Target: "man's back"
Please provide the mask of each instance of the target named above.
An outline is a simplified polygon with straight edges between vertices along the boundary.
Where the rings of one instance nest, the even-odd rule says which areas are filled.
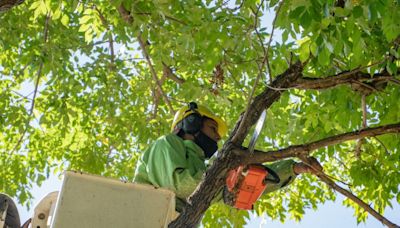
[[[185,203],[185,199],[193,192],[202,178],[203,174],[206,170],[204,153],[200,147],[190,140],[185,140],[174,134],[168,134],[157,139],[143,154],[139,160],[138,163],[135,175],[134,182],[150,184],[154,186],[168,189],[174,191],[177,197],[177,210],[179,211]]]

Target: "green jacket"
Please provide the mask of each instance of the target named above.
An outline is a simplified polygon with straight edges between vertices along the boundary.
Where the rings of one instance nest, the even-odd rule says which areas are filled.
[[[186,198],[192,194],[201,180],[206,170],[205,157],[202,149],[191,140],[185,140],[174,134],[168,134],[157,139],[142,155],[137,164],[134,182],[149,184],[158,187],[166,188],[175,192],[177,198],[176,205],[176,210],[180,212],[186,202]],[[294,161],[289,160],[272,163],[269,167],[275,171],[279,176],[281,180],[280,184],[268,185],[265,192],[269,192],[274,191],[292,182],[296,176],[292,168]]]

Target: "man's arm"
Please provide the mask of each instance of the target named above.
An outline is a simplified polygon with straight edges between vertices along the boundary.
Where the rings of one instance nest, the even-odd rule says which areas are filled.
[[[295,165],[298,164],[293,160],[283,160],[267,165],[266,166],[271,169],[278,175],[280,179],[280,183],[275,183],[267,182],[266,189],[265,188],[264,194],[275,191],[288,185],[292,183],[295,179],[297,175],[294,170]]]
[[[306,164],[302,162],[298,163],[292,160],[287,160],[279,161],[266,166],[276,172],[280,179],[280,183],[267,183],[266,190],[265,188],[264,194],[275,191],[288,185],[292,183],[295,179],[297,175],[304,173],[314,173],[316,170],[321,171],[323,168],[315,158],[309,157],[310,164],[313,168]]]

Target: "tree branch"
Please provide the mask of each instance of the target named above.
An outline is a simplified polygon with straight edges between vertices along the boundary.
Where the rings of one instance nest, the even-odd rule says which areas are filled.
[[[155,119],[156,118],[158,109],[159,101],[161,94],[160,90],[154,89],[153,92],[153,98],[154,106],[153,113],[151,117],[151,119]],[[161,79],[159,80],[161,85],[162,84],[163,84],[166,78],[166,74],[164,69],[163,72]]]
[[[260,34],[257,29],[257,26],[258,14],[262,5],[263,3],[264,5],[264,0],[263,0],[257,8],[258,9],[254,12],[253,10],[254,18],[254,29],[260,41],[260,44],[263,49],[264,53],[264,57],[261,66],[257,63],[258,67],[258,73],[256,79],[254,82],[253,86],[251,89],[250,96],[248,97],[247,106],[245,111],[243,115],[243,119],[247,119],[247,117],[249,114],[250,109],[249,109],[251,102],[252,104],[254,93],[255,91],[261,76],[263,72],[263,69],[265,64],[265,60],[268,59],[268,52],[266,52],[263,41],[262,40]],[[244,122],[241,121],[239,125],[238,126],[238,132],[242,131],[243,126]]]
[[[357,68],[350,71],[340,73],[335,75],[329,76],[322,78],[315,78],[303,77],[298,80],[294,88],[301,89],[325,89],[337,86],[343,84],[349,84],[357,82],[363,82],[368,81],[372,82],[383,81],[390,81],[394,79],[394,77],[386,73],[378,73],[373,75],[373,77],[367,73],[362,73],[361,70],[366,69],[370,67],[384,62],[384,60],[361,68]]]
[[[185,80],[180,78],[176,75],[173,73],[172,69],[163,62],[163,73],[161,79],[159,80],[161,85],[162,85],[167,78],[168,78],[178,83],[179,84],[181,84],[185,82]],[[154,98],[154,106],[153,113],[151,117],[151,119],[155,119],[157,115],[157,112],[159,103],[159,99],[161,95],[161,94],[160,90],[155,90],[154,92],[153,90]]]
[[[367,113],[366,96],[367,96],[366,94],[362,94],[361,100],[362,116],[362,129],[368,128],[367,127]],[[361,148],[364,141],[363,139],[359,139],[356,146],[355,151],[355,156],[358,158],[360,158],[361,154]]]
[[[352,132],[334,136],[314,142],[308,144],[293,146],[276,151],[262,152],[256,150],[252,157],[248,155],[244,148],[240,149],[235,149],[237,154],[241,154],[242,160],[244,164],[260,163],[279,160],[291,157],[299,157],[304,163],[308,164],[306,157],[311,151],[328,146],[337,144],[346,141],[358,139],[362,139],[366,137],[374,137],[378,135],[393,133],[400,133],[400,123],[365,129],[358,131]],[[324,173],[315,168],[314,167],[315,174],[322,181],[332,188],[339,192],[353,201],[381,222],[389,227],[400,227],[391,222],[349,191],[339,186]]]
[[[255,12],[253,11],[254,16],[255,14],[254,25],[255,31],[259,40],[261,46],[262,46],[264,54],[263,59],[261,65],[258,65],[259,71],[253,85],[248,102],[246,110],[243,116],[243,119],[247,119],[247,117],[249,114],[249,108],[253,98],[254,93],[260,78],[263,73],[263,69],[265,65],[266,64],[267,64],[269,76],[270,76],[270,84],[272,84],[272,80],[271,71],[269,64],[269,53],[268,53],[272,39],[273,34],[275,27],[275,22],[277,17],[278,17],[281,6],[283,1],[279,4],[277,11],[277,12],[273,21],[273,26],[267,49],[265,48],[263,42],[259,33],[257,29],[257,25],[258,15],[260,9],[264,1],[261,1],[261,2],[259,6]],[[238,132],[241,132],[243,127],[244,121],[242,123],[242,120],[238,126]]]
[[[115,61],[114,44],[113,35],[110,30],[109,40],[110,56],[110,61],[111,67],[110,65],[111,70],[114,70],[115,68]]]
[[[372,137],[385,134],[400,133],[400,123],[399,123],[364,129],[359,131],[350,132],[338,135],[333,136],[313,142],[301,145],[296,145],[292,146],[282,149],[274,151],[270,151],[266,152],[256,150],[252,156],[247,156],[245,149],[235,149],[237,154],[239,154],[242,160],[242,164],[246,164],[259,163],[269,162],[283,159],[291,157],[297,157],[303,155],[308,155],[312,151],[329,146],[341,143],[347,141],[360,139],[368,137]]]
[[[366,211],[384,224],[388,226],[388,227],[399,228],[400,226],[397,225],[393,223],[380,214],[359,198],[347,190],[343,188],[338,185],[333,181],[324,175],[320,174],[316,174],[320,180],[327,184],[329,186],[342,194],[351,200],[356,203]]]
[[[265,64],[269,57],[268,52],[263,45],[263,43],[259,35],[257,28],[257,19],[259,10],[262,5],[264,1],[262,1],[256,12],[252,12],[255,14],[255,22],[254,26],[255,26],[256,33],[260,39],[260,41],[264,51],[264,56],[261,67],[260,65],[259,67],[259,71],[251,91],[246,110],[241,118],[244,120],[247,120],[249,115],[250,110],[251,102],[253,102],[252,107],[266,107],[266,105],[256,105],[254,104],[255,100],[253,101],[253,96],[260,77],[261,77],[263,70]],[[246,124],[246,121],[239,121],[237,124],[237,129],[236,129],[232,132],[245,133],[247,136],[248,129],[244,129]],[[241,135],[235,134],[232,139],[232,142],[237,145],[241,145],[244,139],[245,135]],[[282,5],[282,1],[278,7],[278,9],[274,19],[274,24],[275,22],[279,12],[280,6]],[[275,93],[276,99],[280,98],[280,93]],[[255,114],[259,117],[263,109],[259,109],[259,113]],[[277,88],[276,84],[275,86],[271,81],[271,87],[276,88]],[[269,45],[272,39],[271,35],[269,42]],[[301,66],[301,70],[296,73],[301,73],[302,69],[302,67]],[[273,34],[274,27],[276,26],[273,26],[272,32]],[[299,79],[296,75],[295,80]],[[269,72],[269,73],[271,77],[271,72]],[[279,80],[277,80],[273,82],[277,82]],[[237,137],[242,137],[242,139],[241,139]],[[277,86],[280,88],[281,88],[281,86]],[[272,77],[269,78],[272,80]],[[301,65],[303,64],[297,63]],[[263,96],[262,94],[259,95]],[[248,124],[247,127],[249,127]]]
[[[167,66],[163,61],[162,65],[163,63],[163,72],[166,77],[178,83],[178,84],[182,84],[186,81],[184,79],[180,78],[175,74],[173,72],[171,68],[172,67]]]
[[[115,60],[114,47],[113,35],[111,31],[109,23],[102,13],[97,7],[98,6],[94,5],[94,9],[96,10],[99,15],[101,21],[103,25],[109,33],[109,38],[108,38],[110,53],[110,69],[111,71],[115,70],[115,63],[114,65]]]
[[[122,4],[118,7],[118,11],[123,19],[123,20],[129,24],[132,24],[133,22],[134,21],[132,16],[131,16],[129,11],[125,9],[125,8]]]
[[[149,55],[148,54],[146,48],[146,46],[142,39],[141,34],[139,34],[137,38],[143,54],[149,66],[152,77],[156,84],[156,86],[161,94],[165,102],[169,108],[170,113],[174,116],[175,112],[168,98],[162,89],[161,83],[158,79],[157,74],[154,68]],[[120,14],[125,21],[130,24],[133,22],[133,17],[132,17],[130,12],[124,8],[125,7],[121,4],[118,8],[118,10]]]
[[[0,0],[0,12],[3,12],[8,10],[11,9],[11,8],[21,4],[25,1],[23,0]]]
[[[378,220],[387,226],[391,228],[399,228],[400,226],[397,225],[393,223],[380,214],[372,208],[372,207],[356,196],[349,191],[345,189],[338,185],[323,172],[314,167],[308,162],[307,158],[301,157],[300,158],[303,162],[304,163],[310,166],[313,170],[313,174],[317,176],[320,180],[328,185],[328,186],[337,191],[351,200],[357,204],[361,207],[367,212],[373,216]]]
[[[272,73],[270,64],[269,59],[269,52],[271,45],[275,29],[276,25],[276,21],[280,12],[281,9],[284,1],[282,0],[277,7],[276,14],[274,19],[272,23],[272,32],[271,30],[270,38],[267,45],[266,56],[264,58],[266,59],[266,63],[268,68],[269,77],[270,81],[271,84],[272,80]]]
[[[141,37],[141,34],[139,34],[138,38],[139,44],[142,50],[143,54],[146,59],[150,69],[152,77],[155,82],[158,89],[162,95],[163,98],[165,102],[169,108],[171,114],[174,115],[175,113],[175,112],[168,98],[164,92],[161,85],[160,81],[158,79],[157,74],[152,64],[150,57],[147,52],[146,47]]]
[[[163,17],[170,20],[181,24],[186,26],[188,24],[186,23],[185,22],[171,16],[167,15],[162,15],[162,17]],[[153,16],[152,15],[152,13],[140,12],[141,13],[132,12],[132,14],[137,15]]]
[[[293,87],[283,88],[278,88],[268,85],[265,86],[269,88],[278,91],[283,91],[291,89],[302,89],[306,90],[311,89],[321,90],[335,87],[340,85],[349,84],[353,87],[354,90],[360,90],[361,92],[368,93],[367,96],[372,92],[381,90],[380,85],[389,82],[400,85],[400,80],[396,79],[394,76],[390,75],[386,72],[381,73],[377,73],[371,76],[370,74],[361,72],[362,70],[370,67],[385,62],[383,61],[377,62],[370,65],[354,69],[350,71],[346,71],[339,73],[335,75],[327,76],[322,78],[318,78],[304,77],[299,78]]]

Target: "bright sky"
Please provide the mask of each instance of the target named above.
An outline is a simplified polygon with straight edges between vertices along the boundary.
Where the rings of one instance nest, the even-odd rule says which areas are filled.
[[[373,217],[369,216],[366,223],[362,223],[357,226],[356,219],[353,215],[353,209],[344,207],[341,203],[344,198],[338,195],[336,202],[329,202],[324,205],[319,205],[319,208],[316,212],[310,209],[306,209],[306,213],[303,219],[300,223],[290,220],[283,224],[278,221],[271,221],[269,217],[263,218],[252,217],[246,228],[268,227],[269,228],[308,228],[312,227],[319,228],[321,227],[326,228],[349,228],[353,227],[364,228],[379,228],[386,227]],[[55,176],[51,176],[50,179],[45,181],[41,187],[36,186],[31,190],[34,197],[33,204],[35,205],[45,196],[49,193],[60,189],[62,181]],[[400,224],[400,205],[393,201],[394,209],[386,208],[385,217],[396,224]],[[33,215],[34,206],[29,211],[25,208],[18,205],[18,209],[20,214],[21,224]]]

